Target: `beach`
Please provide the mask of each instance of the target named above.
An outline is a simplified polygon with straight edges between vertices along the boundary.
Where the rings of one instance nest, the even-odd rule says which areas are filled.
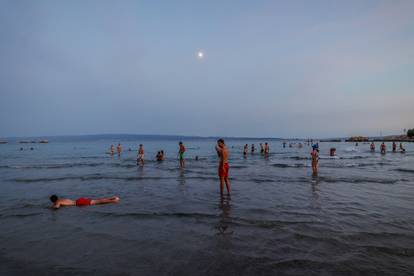
[[[178,140],[174,138],[133,140],[120,138],[116,140],[104,138],[57,141],[50,139],[48,144],[23,145],[12,143],[0,145],[0,245],[0,275],[50,275],[58,273],[69,275],[89,274],[96,275],[337,275],[410,275],[414,270],[414,144],[405,142],[406,154],[390,152],[391,143],[387,143],[388,154],[380,155],[378,143],[376,153],[370,153],[369,144],[340,143],[328,142],[320,144],[319,176],[312,176],[309,146],[284,148],[281,140],[226,139],[230,154],[230,178],[232,186],[232,197],[220,197],[217,170],[218,157],[214,149],[215,139],[184,139],[186,164],[185,169],[180,169],[177,158]],[[74,206],[51,211],[49,197],[53,193],[67,198],[120,196],[121,201],[117,204],[79,208]],[[243,157],[243,144],[269,142],[270,153],[267,159],[258,152]],[[136,166],[137,147],[141,142],[145,148],[145,166]],[[122,143],[123,151],[120,157],[107,154],[109,145]],[[155,162],[155,155],[160,149],[166,152],[166,161]],[[330,147],[336,147],[337,157],[329,157]]]

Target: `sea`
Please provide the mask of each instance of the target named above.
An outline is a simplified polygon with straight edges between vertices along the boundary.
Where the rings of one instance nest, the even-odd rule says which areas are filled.
[[[184,170],[180,169],[177,157],[179,139],[175,137],[134,137],[120,136],[50,138],[48,144],[21,144],[14,142],[0,145],[0,275],[293,275],[414,275],[414,143],[405,143],[406,153],[391,153],[391,144],[387,143],[387,153],[382,156],[379,152],[371,153],[367,143],[320,143],[319,175],[312,175],[309,144],[300,148],[297,140],[288,142],[285,148],[279,139],[226,139],[230,154],[230,176],[232,195],[220,197],[217,173],[218,158],[214,148],[216,138],[182,138],[187,150]],[[49,198],[52,194],[71,199],[82,197],[96,198],[118,196],[122,200],[117,204],[82,207],[64,207],[53,211]],[[266,157],[258,152],[243,157],[243,144],[258,145],[265,142],[270,144],[270,154]],[[142,143],[145,149],[145,166],[136,166],[137,147]],[[115,147],[120,142],[123,150],[120,156],[107,154],[112,143]],[[161,163],[154,160],[158,150],[164,150],[167,159]],[[337,156],[329,157],[329,150],[336,147]]]

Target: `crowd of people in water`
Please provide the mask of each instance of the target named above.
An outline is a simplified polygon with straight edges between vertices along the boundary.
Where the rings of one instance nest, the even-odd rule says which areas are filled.
[[[220,183],[220,194],[223,195],[225,186],[226,188],[228,196],[230,196],[231,188],[229,178],[229,151],[223,139],[218,139],[215,148],[218,158],[219,156],[218,167],[218,175]],[[76,200],[66,199],[61,199],[56,195],[52,195],[50,198],[53,204],[52,208],[58,208],[62,206],[85,206],[112,203],[117,203],[120,199],[116,196],[108,198],[96,199],[84,198],[80,198]],[[317,142],[313,143],[313,140],[307,140],[305,143],[299,142],[289,143],[289,148],[295,147],[302,148],[304,144],[312,147],[310,154],[312,171],[314,176],[318,174],[319,148],[319,143]],[[180,168],[185,168],[185,156],[186,148],[181,140],[178,144],[178,150],[177,155]],[[140,144],[138,149],[136,162],[138,166],[144,166],[145,158],[144,144]],[[269,144],[267,142],[263,143],[259,143],[260,154],[268,157],[270,150]],[[164,150],[158,150],[155,159],[160,162],[165,160],[165,155]],[[249,152],[249,145],[245,144],[243,147],[243,155],[246,159]],[[380,146],[380,150],[381,154],[386,154],[386,146],[383,141]],[[116,151],[119,157],[122,152],[122,147],[120,143],[117,144]],[[111,144],[109,152],[112,157],[115,153],[115,146]],[[336,148],[330,148],[329,153],[330,156],[336,156]],[[250,149],[251,154],[256,153],[256,148],[255,144],[251,144]],[[370,145],[370,151],[374,153],[376,147],[374,141]],[[392,152],[397,152],[397,145],[394,141],[392,144]],[[402,143],[400,143],[399,148],[400,152],[405,154],[405,149]],[[286,148],[287,143],[285,141],[281,144]],[[133,151],[130,147],[127,151]],[[198,156],[196,156],[194,160],[198,160]],[[354,146],[358,146],[357,142]]]

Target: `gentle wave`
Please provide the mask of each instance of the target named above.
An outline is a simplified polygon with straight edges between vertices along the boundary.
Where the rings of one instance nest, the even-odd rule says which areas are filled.
[[[340,177],[336,178],[322,177],[318,177],[319,180],[324,182],[331,183],[343,182],[350,183],[369,183],[388,184],[394,184],[398,182],[399,181],[405,181],[401,179],[387,179],[367,178],[352,178]]]
[[[414,173],[414,169],[399,168],[395,169],[395,171],[403,172],[410,173]]]
[[[133,176],[127,177],[111,176],[93,175],[88,176],[68,176],[49,178],[17,178],[12,180],[19,183],[24,183],[47,182],[53,182],[69,180],[78,180],[82,181],[99,180],[118,180],[130,181],[153,180],[158,180],[179,179],[175,176],[167,177],[160,177],[156,176],[152,177],[151,176],[141,177]],[[184,176],[183,178],[188,180],[192,179],[199,180],[217,180],[217,177],[193,176],[194,177],[188,176]]]
[[[96,167],[101,166],[106,164],[104,162],[100,162],[98,163],[72,163],[50,164],[30,165],[8,165],[0,166],[1,169],[57,169],[65,168],[86,167]]]
[[[309,167],[309,165],[305,164],[293,164],[279,163],[275,163],[271,165],[274,167],[283,168],[300,168]]]

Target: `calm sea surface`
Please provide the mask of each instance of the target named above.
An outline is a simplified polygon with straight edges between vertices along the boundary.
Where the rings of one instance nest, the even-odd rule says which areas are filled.
[[[186,140],[186,168],[180,171],[177,160],[178,140],[155,140],[121,141],[124,151],[120,157],[111,157],[106,153],[111,143],[116,145],[118,140],[106,140],[67,142],[52,141],[48,144],[0,144],[0,275],[52,275],[58,273],[66,275],[90,274],[95,275],[403,275],[414,274],[414,144],[405,144],[406,154],[389,152],[385,155],[370,153],[368,144],[322,143],[319,177],[312,177],[308,146],[301,148],[283,148],[280,141],[270,141],[271,154],[268,159],[258,153],[242,158],[242,146],[246,143],[258,145],[259,141],[229,140],[232,197],[220,198],[217,175],[217,159],[214,149],[215,140]],[[51,211],[48,197],[54,193],[67,198],[120,196],[120,204],[85,207],[69,207]],[[147,162],[144,167],[136,167],[136,150],[139,142],[145,145]],[[154,162],[156,151],[164,149],[168,159],[161,163]],[[328,157],[329,147],[337,147],[337,158]],[[198,154],[200,161],[193,160]]]

